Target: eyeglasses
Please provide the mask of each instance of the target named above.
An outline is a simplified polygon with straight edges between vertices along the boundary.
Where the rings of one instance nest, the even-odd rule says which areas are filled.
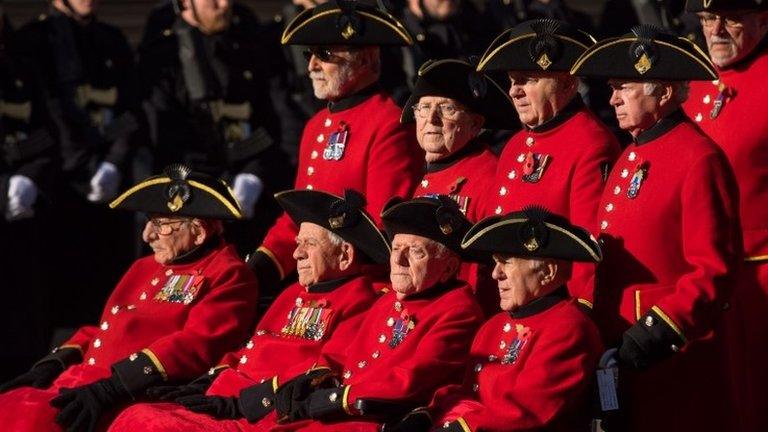
[[[176,231],[180,230],[182,225],[191,221],[188,219],[177,220],[162,222],[160,220],[152,218],[148,218],[147,221],[150,225],[150,227],[155,234],[162,235],[166,236],[171,234]]]
[[[458,115],[459,112],[463,112],[465,110],[459,108],[452,104],[448,103],[442,103],[434,106],[439,117],[443,119],[455,119]],[[412,106],[413,111],[416,116],[423,119],[428,118],[433,106],[425,103],[426,104],[416,104]]]
[[[340,63],[346,59],[333,53],[330,49],[322,48],[306,48],[302,53],[305,59],[309,62],[313,55],[322,62],[327,63]]]
[[[726,28],[742,28],[744,16],[742,15],[724,16],[713,14],[700,14],[699,17],[701,23],[703,27],[709,28],[714,27],[718,20],[722,22]]]

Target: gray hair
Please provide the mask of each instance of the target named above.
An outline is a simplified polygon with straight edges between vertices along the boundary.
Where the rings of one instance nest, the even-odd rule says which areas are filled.
[[[339,235],[329,230],[325,230],[326,234],[327,234],[327,238],[332,245],[335,246],[340,246],[344,241]]]
[[[673,81],[669,82],[649,81],[643,83],[644,95],[651,95],[663,84],[668,84],[672,86],[673,92],[673,101],[677,104],[682,105],[688,99],[690,91],[690,86],[688,81]]]

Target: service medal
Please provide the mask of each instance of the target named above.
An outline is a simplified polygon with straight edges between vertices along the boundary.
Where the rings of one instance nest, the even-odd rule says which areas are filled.
[[[332,160],[339,161],[343,156],[349,136],[349,128],[345,122],[340,122],[338,129],[330,135],[326,146],[323,152],[323,158],[326,160]]]

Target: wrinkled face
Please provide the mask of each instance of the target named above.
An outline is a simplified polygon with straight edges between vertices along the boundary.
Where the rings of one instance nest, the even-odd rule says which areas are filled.
[[[308,68],[315,96],[319,99],[333,101],[346,96],[355,88],[362,79],[363,73],[361,69],[362,50],[351,50],[347,47],[338,47],[321,47],[313,48],[313,53],[309,59]]]
[[[479,133],[482,122],[482,117],[467,111],[465,107],[457,101],[449,98],[428,96],[423,96],[415,106],[419,107],[413,110],[416,121],[417,139],[421,147],[426,153],[426,162],[433,162],[448,156],[460,150]]]
[[[99,0],[69,0],[69,4],[72,9],[78,16],[85,17],[95,13],[98,6]],[[65,4],[63,0],[55,0],[53,4],[58,9],[67,12]]]
[[[228,28],[231,21],[232,11],[232,2],[229,0],[185,0],[186,8],[182,14],[185,18],[190,17],[199,29],[204,33],[209,34],[213,34],[221,32]],[[193,11],[190,2],[194,2],[194,9]]]
[[[150,217],[145,226],[142,235],[143,240],[151,247],[154,253],[154,259],[160,264],[169,264],[178,257],[190,251],[202,243],[205,237],[200,231],[200,220],[187,218],[175,218],[155,215]]]
[[[460,6],[461,0],[423,0],[422,4],[426,12],[433,18],[439,20],[444,20],[456,14]]]
[[[390,259],[390,278],[393,290],[397,293],[397,297],[401,299],[408,295],[422,291],[432,287],[440,282],[445,282],[451,278],[457,270],[459,261],[454,253],[446,249],[440,252],[440,247],[437,242],[421,236],[409,234],[395,234],[392,243],[392,251]]]
[[[342,276],[340,268],[341,243],[335,244],[330,238],[326,229],[314,223],[302,222],[296,240],[297,245],[292,256],[297,262],[297,270],[299,283],[305,287],[324,281],[336,279]]]
[[[698,13],[702,25],[702,29],[711,60],[718,67],[725,68],[741,60],[750,54],[765,35],[768,28],[768,13],[734,13],[721,16],[706,12]]]
[[[497,281],[500,295],[500,306],[503,311],[512,311],[540,296],[540,291],[542,287],[542,272],[537,269],[536,262],[529,259],[500,255],[497,254],[493,257],[495,264],[492,274],[493,279]]]
[[[634,136],[654,125],[658,118],[661,107],[661,98],[657,95],[657,91],[649,95],[645,95],[644,83],[640,82],[634,82],[623,80],[609,80],[609,85],[613,91],[610,100],[610,104],[614,107],[616,115],[620,128],[629,132]]]
[[[577,85],[575,79],[563,73],[517,72],[511,70],[508,74],[510,81],[509,95],[512,99],[521,122],[529,127],[537,126],[554,117],[558,110],[562,109],[574,93],[568,91],[569,86]]]

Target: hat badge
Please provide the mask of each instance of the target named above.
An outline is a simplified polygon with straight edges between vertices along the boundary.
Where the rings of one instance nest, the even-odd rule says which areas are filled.
[[[341,36],[345,39],[347,40],[351,38],[355,35],[356,32],[354,28],[351,23],[347,23],[347,24],[341,32]]]
[[[167,202],[167,206],[172,212],[176,212],[182,208],[184,204],[184,202],[180,195],[181,195],[181,193],[177,193],[175,194],[174,194],[173,198]]]
[[[651,61],[647,54],[644,51],[638,60],[634,65],[634,68],[642,75],[649,71],[651,69],[652,65]]]
[[[453,228],[451,224],[449,223],[443,223],[445,224],[441,224],[440,227],[441,232],[445,235],[449,235],[453,232]]]
[[[523,246],[529,251],[531,252],[535,251],[539,249],[540,245],[535,236],[531,236],[529,239],[523,242]]]
[[[703,7],[708,9],[712,2],[712,0],[703,0]]]
[[[542,69],[543,70],[547,70],[552,64],[553,63],[549,57],[546,52],[540,56],[536,62]]]
[[[171,179],[171,181],[166,190],[166,195],[168,199],[166,206],[173,212],[178,212],[191,197],[191,192],[186,180],[191,171],[190,168],[180,164],[175,164],[168,167],[164,170],[166,175]]]
[[[341,215],[331,217],[327,220],[329,224],[332,229],[338,229],[344,226],[345,219],[346,215],[346,213],[339,214]]]

